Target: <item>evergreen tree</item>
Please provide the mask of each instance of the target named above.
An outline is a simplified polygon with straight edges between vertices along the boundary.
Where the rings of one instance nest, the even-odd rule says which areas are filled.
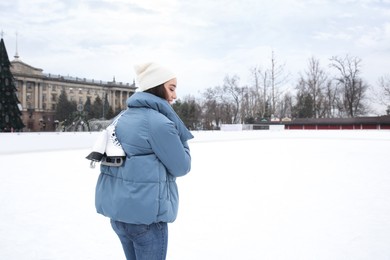
[[[67,94],[65,90],[62,90],[60,96],[59,96],[57,105],[56,110],[56,118],[60,121],[64,121],[70,119],[73,112],[74,113],[76,110],[77,104],[74,103],[76,102],[70,102],[68,99]]]
[[[87,120],[91,119],[91,111],[92,107],[91,98],[88,96],[86,101],[84,105],[84,110],[86,114]]]
[[[91,107],[91,111],[90,114],[91,118],[100,119],[102,118],[103,106],[103,102],[99,95],[95,98],[95,100]]]
[[[187,127],[192,130],[197,129],[199,124],[200,120],[201,109],[194,99],[190,97],[186,97],[186,99],[182,102],[180,99],[175,102],[172,106],[175,111],[179,116]]]
[[[103,119],[107,119],[108,118],[107,115],[109,111],[110,106],[108,100],[108,96],[106,92],[103,105]]]
[[[106,114],[106,119],[109,119],[107,120],[114,118],[116,116],[111,106],[109,106],[108,112]]]
[[[14,78],[10,70],[10,66],[11,66],[5,46],[3,39],[1,37],[0,48],[0,132],[20,131],[25,127],[20,116],[22,114],[19,108],[20,103],[16,95],[17,91],[15,84]]]
[[[297,96],[297,103],[293,108],[293,117],[298,118],[313,118],[314,116],[313,110],[314,106],[313,98],[312,98],[310,94],[305,94],[299,93]]]

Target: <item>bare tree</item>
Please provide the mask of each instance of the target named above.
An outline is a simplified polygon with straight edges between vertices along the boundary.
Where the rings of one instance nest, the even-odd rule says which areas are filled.
[[[306,84],[308,95],[309,93],[313,101],[313,117],[317,118],[321,115],[322,102],[324,102],[324,98],[323,93],[324,89],[326,86],[327,76],[323,69],[319,66],[319,60],[311,56],[308,63],[308,69],[305,73],[305,77],[303,79],[305,86]]]
[[[239,80],[241,79],[237,76],[233,76],[233,77],[226,76],[224,80],[223,91],[227,96],[226,102],[230,99],[232,100],[232,104],[226,107],[232,109],[232,122],[235,123],[240,123],[241,119],[240,120],[239,112],[241,108],[241,102],[243,90],[239,85]]]
[[[381,88],[383,91],[384,96],[388,99],[387,102],[390,103],[390,75],[386,75],[388,76],[383,76],[379,79],[379,83]]]
[[[279,109],[280,113],[280,117],[281,119],[292,116],[293,104],[293,99],[291,93],[288,92],[284,94],[283,97],[282,101],[280,103],[280,107]]]
[[[361,59],[354,57],[349,57],[347,54],[344,58],[336,57],[331,57],[331,66],[337,69],[340,74],[336,79],[337,83],[340,87],[341,98],[347,117],[355,117],[364,114],[368,107],[364,102],[366,97],[365,96],[366,90],[368,89],[368,85],[364,83],[362,79],[359,77],[361,64]]]
[[[250,73],[253,75],[255,92],[256,94],[256,106],[259,112],[261,118],[271,117],[273,115],[279,117],[281,112],[279,109],[280,108],[279,103],[282,102],[281,98],[282,94],[281,88],[282,84],[286,81],[287,77],[284,71],[284,66],[278,64],[273,51],[272,53],[271,60],[271,64],[270,68],[262,70],[259,68],[253,68]]]
[[[390,75],[388,75],[380,77],[379,82],[380,91],[379,98],[380,103],[387,106],[387,111],[386,109],[387,114],[390,114]]]
[[[270,97],[269,93],[270,83],[269,71],[260,69],[261,68],[256,67],[256,68],[251,69],[251,75],[252,73],[254,83],[252,89],[253,87],[253,92],[255,96],[255,114],[262,118],[270,117],[271,113],[269,110]]]
[[[322,113],[319,117],[328,118],[334,118],[335,116],[335,112],[340,109],[338,109],[337,101],[338,93],[337,89],[333,86],[331,81],[327,81],[327,83],[325,87],[324,92],[325,99],[323,103],[323,108]]]
[[[222,108],[220,100],[220,95],[221,90],[218,86],[214,88],[208,88],[203,94],[204,99],[203,102],[202,108],[203,120],[202,119],[203,128],[207,130],[211,130],[215,128],[219,128],[221,122],[222,114]]]
[[[280,114],[279,113],[276,108],[277,108],[277,103],[280,102],[280,97],[282,93],[280,89],[280,86],[285,82],[287,77],[285,74],[284,70],[284,66],[278,64],[275,57],[273,50],[272,52],[271,63],[270,76],[270,80],[271,94],[270,92],[271,100],[271,113],[272,115],[280,117],[280,115],[276,115],[277,113]]]

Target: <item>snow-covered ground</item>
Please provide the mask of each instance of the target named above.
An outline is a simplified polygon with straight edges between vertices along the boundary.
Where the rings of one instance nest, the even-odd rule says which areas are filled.
[[[298,260],[343,260],[347,259],[390,260],[390,131],[295,131],[194,132],[195,139],[190,142],[193,161],[192,171],[186,176],[178,179],[181,201],[178,219],[169,226],[168,260],[231,259]],[[90,169],[88,161],[84,158],[98,133],[24,133],[19,134],[0,134],[0,259],[67,259],[125,259],[120,244],[107,219],[94,211],[94,191],[99,169]]]

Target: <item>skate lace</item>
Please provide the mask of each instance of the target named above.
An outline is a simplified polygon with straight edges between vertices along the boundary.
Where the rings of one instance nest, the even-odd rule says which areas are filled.
[[[120,117],[123,115],[126,110],[125,110],[121,112],[120,113],[114,120],[107,128],[111,133],[109,137],[113,144],[118,147],[122,147],[116,135],[116,126]]]

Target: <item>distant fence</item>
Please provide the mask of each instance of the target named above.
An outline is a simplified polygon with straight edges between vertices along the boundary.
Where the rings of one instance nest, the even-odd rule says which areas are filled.
[[[255,130],[273,130],[271,131],[279,130],[283,130],[285,129],[285,125],[283,124],[222,124],[221,127],[221,131],[236,131]]]
[[[318,118],[314,119],[310,118],[304,119],[295,119],[289,122],[286,122],[286,129],[291,130],[390,130],[390,115],[382,115],[384,116],[368,117],[342,118]]]

